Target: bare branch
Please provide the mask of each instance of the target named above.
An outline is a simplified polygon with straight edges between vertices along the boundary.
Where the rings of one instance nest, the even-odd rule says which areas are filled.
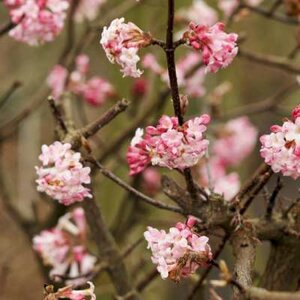
[[[130,103],[126,100],[124,99],[118,102],[106,112],[96,120],[90,124],[89,124],[82,129],[81,130],[82,135],[86,138],[88,138],[94,135],[98,131],[110,122],[122,112],[126,110]]]

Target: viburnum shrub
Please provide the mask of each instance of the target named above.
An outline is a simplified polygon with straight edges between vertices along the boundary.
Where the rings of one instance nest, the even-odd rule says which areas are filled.
[[[167,23],[163,33],[159,22],[161,15],[147,26],[135,14],[135,6],[144,6],[148,10],[155,6],[146,0],[127,0],[116,6],[114,1],[98,0],[3,0],[3,6],[7,12],[8,23],[0,26],[0,38],[7,33],[14,45],[42,46],[43,51],[51,50],[50,65],[40,85],[46,85],[47,101],[36,101],[0,129],[0,144],[4,144],[23,121],[41,105],[48,101],[55,123],[55,128],[48,125],[43,116],[42,129],[55,129],[51,138],[42,135],[41,152],[37,159],[35,185],[41,199],[33,204],[33,219],[29,220],[22,215],[26,209],[15,209],[2,176],[8,172],[0,172],[0,193],[4,207],[30,239],[45,279],[57,285],[45,284],[44,300],[96,300],[95,283],[100,299],[144,300],[144,290],[157,276],[177,283],[181,293],[170,293],[172,299],[208,299],[208,293],[197,294],[198,288],[207,288],[212,300],[222,300],[215,289],[231,285],[234,299],[299,299],[300,257],[299,195],[282,196],[283,176],[297,180],[300,176],[300,104],[287,108],[282,103],[284,98],[299,87],[300,65],[294,59],[300,50],[299,33],[294,48],[287,57],[255,53],[246,49],[255,34],[254,25],[234,26],[237,21],[246,22],[251,12],[282,23],[300,26],[300,6],[297,0],[275,1],[269,8],[266,0],[220,0],[213,4],[203,0],[193,0],[188,7],[176,0],[157,1],[167,12]],[[238,88],[228,80],[242,76],[253,91],[252,85],[256,78],[251,78],[250,65],[241,65],[242,71],[230,67],[237,62],[238,56],[257,63],[289,72],[292,76],[282,77],[282,81],[294,80],[275,94],[259,102],[254,101],[250,92],[247,105],[237,105],[240,95],[230,93]],[[260,260],[268,260],[264,273],[255,271],[255,259],[259,241],[270,241],[271,252]],[[275,112],[274,118],[266,118],[265,123],[273,124],[269,133],[257,126],[254,113]],[[21,83],[16,82],[0,98],[0,111]],[[220,256],[227,243],[233,252],[230,269]],[[262,163],[248,179],[246,165],[252,165],[255,153]],[[119,204],[119,191],[97,176],[99,172],[125,192]],[[248,209],[254,200],[262,198],[259,209],[266,205],[265,212]],[[57,60],[49,42],[64,44]],[[147,210],[142,203],[169,213],[169,217]],[[6,267],[0,266],[1,283],[6,284]],[[167,299],[167,293],[156,289],[154,298]],[[261,88],[268,73],[262,73],[258,77]],[[235,107],[231,111],[225,102],[231,97]],[[125,13],[132,8],[136,24]],[[35,129],[25,138],[34,140]],[[284,35],[280,32],[280,42],[284,44]],[[213,267],[218,272],[208,277]],[[115,78],[111,78],[109,68],[113,70]],[[119,117],[115,126],[109,124]],[[139,238],[131,244],[132,236]],[[126,259],[135,252],[134,259]],[[32,68],[34,76],[41,77]],[[25,164],[16,164],[21,170]],[[96,66],[101,63],[102,73]],[[182,288],[184,280],[190,282]],[[22,193],[24,198],[33,196]],[[280,122],[278,116],[286,117]],[[251,37],[247,30],[251,26]],[[254,285],[261,281],[259,288]]]

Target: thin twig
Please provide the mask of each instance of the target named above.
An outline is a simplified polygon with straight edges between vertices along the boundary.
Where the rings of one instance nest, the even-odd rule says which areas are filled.
[[[266,219],[270,219],[271,218],[275,203],[277,197],[280,191],[283,187],[282,181],[280,176],[277,177],[277,182],[275,187],[269,199],[266,211]]]
[[[7,103],[13,93],[22,85],[21,82],[17,81],[15,81],[4,94],[0,98],[0,109]]]
[[[110,179],[126,190],[134,195],[139,199],[149,204],[158,208],[182,214],[184,214],[183,210],[180,208],[162,203],[162,202],[155,200],[147,196],[141,192],[135,189],[126,183],[121,179],[118,177],[113,173],[105,168],[97,161],[93,158],[89,158],[86,160],[90,162],[94,165],[95,165],[102,174]]]
[[[66,125],[62,114],[58,107],[56,105],[54,100],[52,96],[49,96],[48,99],[47,98],[49,104],[52,111],[52,113],[57,122],[59,126],[64,132],[65,133],[69,132],[68,131],[67,125]]]
[[[90,124],[86,126],[81,130],[82,134],[85,138],[88,138],[92,136],[103,127],[106,125],[122,112],[126,110],[129,105],[129,101],[128,101],[124,99],[118,102],[106,112],[96,120]]]

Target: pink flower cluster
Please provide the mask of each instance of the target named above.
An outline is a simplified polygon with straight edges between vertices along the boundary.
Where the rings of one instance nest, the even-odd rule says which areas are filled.
[[[205,1],[201,0],[193,0],[192,5],[187,8],[184,8],[178,11],[176,15],[176,19],[180,21],[193,22],[197,23],[200,19],[202,24],[210,26],[216,23],[218,19],[218,17],[217,13],[211,6],[207,5]]]
[[[219,0],[219,4],[218,5],[220,9],[224,12],[225,16],[229,16],[232,15],[239,5],[240,1],[238,0]],[[245,2],[249,5],[253,6],[257,6],[264,0],[245,0]]]
[[[212,156],[209,161],[200,165],[200,183],[207,187],[211,184],[215,193],[223,195],[225,200],[229,201],[233,199],[240,189],[240,180],[239,175],[235,172],[227,173],[227,168],[230,167],[239,165],[253,150],[256,144],[258,131],[257,130],[246,116],[244,116],[228,121],[224,126],[217,128],[217,138],[212,145]]]
[[[282,126],[274,125],[271,128],[271,133],[267,135],[263,135],[260,139],[262,146],[260,152],[266,163],[271,166],[273,171],[276,173],[281,172],[285,176],[289,176],[295,179],[300,178],[300,106],[297,106],[292,113],[292,120],[286,120]]]
[[[106,3],[107,0],[80,0],[74,15],[74,18],[76,22],[82,22],[85,20],[91,21],[95,19],[96,19],[97,16],[102,5]]]
[[[208,243],[208,237],[204,236],[200,236],[194,233],[192,229],[197,220],[190,216],[186,224],[178,222],[175,227],[171,227],[168,232],[150,227],[148,227],[148,230],[143,234],[148,243],[148,247],[152,252],[152,262],[157,265],[157,270],[163,279],[169,278],[175,281],[179,281],[181,277],[186,277],[192,274],[200,267],[206,266],[212,258],[212,254],[211,249]]]
[[[207,129],[206,125],[210,122],[210,117],[207,115],[203,115],[190,120],[179,126],[177,117],[169,117],[164,115],[160,119],[156,127],[152,126],[146,127],[145,134],[141,128],[137,129],[135,136],[132,140],[127,153],[127,159],[130,169],[130,176],[138,173],[145,169],[148,164],[157,165],[171,169],[178,169],[182,170],[186,168],[194,166],[203,155],[205,154],[209,141],[204,138],[203,134]]]
[[[203,164],[201,165],[199,170],[200,172],[200,182],[202,186],[209,187],[209,180],[211,180],[211,184],[214,192],[223,196],[226,201],[232,200],[236,195],[240,189],[241,185],[240,180],[238,173],[234,172],[228,173],[226,172],[226,168],[221,160],[217,157],[212,157],[205,165]],[[210,179],[208,175],[208,171],[210,174]],[[208,194],[210,192],[208,188],[207,190]]]
[[[204,86],[205,74],[205,67],[199,67],[193,74],[188,76],[189,72],[197,66],[201,60],[201,54],[196,52],[191,52],[179,59],[179,60],[176,66],[178,86],[184,90],[184,94],[197,98],[197,97],[201,97],[207,92]],[[169,79],[167,70],[161,67],[157,61],[154,55],[150,54],[146,54],[143,60],[143,66],[149,69],[153,72],[161,76],[161,80],[169,84]]]
[[[80,161],[82,155],[78,152],[74,152],[71,148],[71,144],[67,143],[63,144],[57,141],[50,146],[44,145],[42,147],[42,153],[39,157],[39,159],[42,163],[42,167],[36,167],[36,171],[38,176],[37,182],[38,186],[37,188],[39,192],[44,192],[52,198],[65,205],[69,205],[75,202],[83,201],[85,197],[92,198],[92,196],[89,189],[83,185],[91,183],[90,174],[90,167],[84,167]]]
[[[66,16],[66,12],[69,6],[69,0],[41,0],[37,1],[33,0],[5,0],[4,3],[9,9],[11,20],[15,25],[9,32],[10,36],[17,40],[28,44],[32,46],[38,45],[47,42],[53,41],[62,30]]]
[[[72,212],[68,213],[60,218],[57,225],[53,229],[44,230],[33,238],[33,249],[42,257],[44,264],[51,267],[50,276],[53,280],[59,281],[66,279],[66,284],[81,285],[91,278],[94,267],[97,260],[95,256],[91,255],[86,248],[86,238],[87,232],[85,215],[82,208],[75,208]]]
[[[70,77],[68,81],[69,73],[67,69],[60,65],[56,65],[51,71],[47,79],[47,84],[52,90],[52,95],[57,101],[62,95],[66,91],[70,91],[77,95],[81,97],[88,103],[94,106],[98,106],[103,104],[108,99],[115,95],[115,92],[113,87],[109,82],[102,78],[98,76],[91,77],[90,79],[87,79],[87,75],[89,70],[89,60],[88,56],[82,54],[77,56],[75,70],[70,73]]]
[[[224,68],[228,66],[232,61],[238,52],[238,48],[236,43],[238,36],[237,34],[233,33],[228,34],[224,32],[224,23],[217,23],[211,27],[204,25],[197,25],[194,23],[190,23],[189,27],[189,31],[184,33],[183,37],[187,42],[192,47],[196,50],[201,50],[203,62],[206,66],[206,70],[213,73],[217,72],[220,68]]]
[[[252,152],[256,144],[258,132],[257,130],[246,116],[241,116],[243,117],[236,118],[229,121],[222,127],[219,130],[218,135],[218,139],[214,142],[212,151],[214,156],[217,156],[222,162],[226,166],[236,166]]]
[[[89,284],[89,288],[80,290],[76,290],[71,287],[73,286],[68,286],[61,288],[56,292],[46,292],[47,294],[44,300],[56,300],[60,299],[81,300],[88,300],[86,299],[92,300],[96,300],[96,296],[94,292],[95,287],[93,283],[89,281],[87,283]]]
[[[140,77],[142,73],[137,67],[137,63],[139,62],[140,58],[137,53],[139,49],[148,45],[151,43],[152,39],[150,35],[144,32],[138,27],[134,24],[130,22],[128,23],[124,23],[124,18],[120,18],[112,21],[109,27],[104,27],[101,37],[100,42],[110,62],[119,64],[122,67],[121,72],[123,73],[123,77],[128,76],[135,77]]]

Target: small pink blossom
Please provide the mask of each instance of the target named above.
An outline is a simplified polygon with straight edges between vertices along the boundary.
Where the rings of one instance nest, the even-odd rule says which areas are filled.
[[[82,155],[78,152],[74,152],[71,148],[71,144],[63,144],[59,142],[54,142],[51,146],[43,145],[42,148],[42,154],[38,157],[42,163],[42,167],[36,167],[36,171],[38,176],[37,182],[38,186],[37,188],[39,192],[44,192],[52,198],[58,200],[58,202],[65,205],[69,205],[75,202],[79,202],[84,200],[84,198],[92,198],[90,191],[84,184],[90,184],[91,181],[90,176],[90,167],[84,167],[80,161]]]
[[[271,166],[273,171],[276,173],[281,172],[285,176],[289,176],[295,179],[299,178],[300,174],[300,117],[298,117],[298,106],[293,112],[293,117],[294,121],[286,120],[282,126],[275,125],[271,127],[271,134],[261,136],[260,140],[262,144],[260,152],[266,163]]]
[[[42,258],[45,265],[51,267],[50,273],[50,277],[56,281],[60,281],[64,278],[66,278],[66,283],[69,284],[79,285],[85,282],[92,277],[92,272],[97,261],[96,257],[89,253],[86,247],[86,236],[87,232],[85,216],[84,212],[82,208],[75,208],[72,212],[68,213],[60,218],[57,225],[53,229],[44,230],[33,238],[33,248]]]
[[[148,247],[152,253],[152,262],[157,265],[157,270],[163,279],[170,278],[171,280],[178,281],[183,277],[187,277],[196,272],[199,267],[205,267],[212,258],[211,248],[208,243],[208,237],[204,236],[200,236],[193,232],[192,228],[196,222],[194,218],[190,217],[186,224],[178,222],[175,227],[171,227],[168,232],[150,227],[145,231],[144,236],[148,243]]]
[[[237,165],[252,152],[255,146],[257,139],[257,129],[253,125],[248,118],[244,116],[229,121],[225,124],[223,128],[220,128],[219,134],[219,138],[214,142],[212,151],[214,155],[221,159],[223,164],[226,166],[233,165]]]
[[[213,26],[209,27],[205,25],[197,25],[191,22],[189,26],[189,31],[185,32],[183,38],[187,40],[187,43],[191,46],[196,50],[202,51],[202,56],[203,62],[206,66],[206,70],[213,73],[217,72],[220,68],[224,68],[228,66],[232,61],[237,54],[238,50],[236,43],[238,36],[237,34],[233,33],[228,34],[224,32],[224,23],[217,23]]]
[[[172,169],[176,168],[182,170],[186,168],[194,166],[205,153],[209,142],[205,139],[203,135],[207,128],[206,127],[210,120],[209,115],[203,115],[186,122],[180,127],[176,117],[161,116],[158,124],[156,127],[150,126],[146,127],[145,136],[142,129],[138,129],[135,136],[132,141],[127,153],[127,159],[130,169],[130,176],[138,173],[145,169],[149,163]]]
[[[210,26],[216,23],[218,19],[218,17],[217,13],[211,6],[207,5],[205,1],[201,0],[195,0],[191,3],[193,4],[187,8],[184,8],[178,11],[177,15],[176,13],[176,18],[180,20],[183,20],[189,23],[192,22],[197,23],[200,19],[202,24]]]
[[[142,176],[142,184],[143,190],[147,193],[151,195],[154,195],[159,191],[161,178],[160,174],[155,168],[151,167],[150,167],[143,171]]]
[[[16,0],[6,0],[4,4],[9,8],[11,20],[15,25],[9,32],[10,36],[17,40],[28,44],[34,46],[48,42],[53,41],[63,29],[66,16],[66,12],[69,6],[69,1],[65,0],[45,0],[43,1],[27,0],[20,1]]]
[[[137,63],[139,62],[140,58],[137,53],[139,49],[146,46],[150,44],[152,39],[150,35],[144,32],[138,27],[134,24],[130,22],[128,23],[124,23],[124,18],[120,18],[112,21],[109,27],[104,27],[101,37],[100,43],[105,51],[106,55],[111,63],[116,63],[120,65],[122,69],[123,77],[127,76],[136,77],[140,77],[142,73],[137,67]]]

